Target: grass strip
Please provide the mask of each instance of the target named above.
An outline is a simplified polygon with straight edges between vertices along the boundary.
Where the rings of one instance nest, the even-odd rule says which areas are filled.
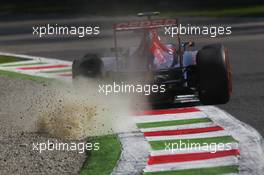
[[[193,119],[189,119],[177,120],[165,121],[155,122],[141,123],[137,123],[137,127],[140,128],[149,128],[162,127],[169,126],[182,125],[189,124],[202,123],[211,122],[213,121],[209,118],[197,118]]]
[[[182,149],[186,148],[190,148],[206,146],[213,144],[215,145],[217,144],[237,142],[232,136],[223,136],[219,137],[215,137],[203,138],[185,139],[166,140],[152,141],[149,142],[153,150],[165,150],[166,146],[170,145],[170,148],[174,147],[174,149],[180,148]]]
[[[83,175],[110,175],[113,170],[119,159],[121,152],[121,146],[119,141],[116,135],[107,135],[105,136],[93,137],[88,140],[88,142],[95,143],[99,143],[101,148],[97,151],[92,150],[92,151],[87,152],[87,159],[84,164],[81,170],[80,174]]]
[[[12,67],[25,66],[38,65],[42,65],[47,63],[45,62],[36,62],[34,63],[22,63],[14,64],[2,65],[2,67]]]
[[[229,166],[222,166],[206,168],[197,168],[193,169],[179,170],[170,171],[154,172],[147,172],[143,174],[146,175],[218,175],[234,173],[239,173],[239,166],[237,165],[233,165]]]
[[[0,5],[0,9],[3,14],[9,14],[7,15],[18,14],[42,14],[55,13],[67,15],[78,14],[108,16],[133,15],[138,14],[138,9],[142,9],[150,7],[150,1],[137,1],[133,3],[129,2],[119,4],[119,9],[111,5],[110,6],[111,2],[105,1],[106,5],[108,5],[108,8],[93,8],[99,5],[101,5],[99,0],[98,3],[90,3],[94,5],[89,5],[88,1],[80,0],[82,1],[70,1],[66,1],[62,4],[55,1],[52,3],[42,3],[38,2],[34,3],[30,2],[24,2],[20,4],[15,5],[9,2]],[[186,7],[181,8],[174,5],[169,6],[165,5],[170,2],[173,3],[172,1],[167,2],[165,1],[163,5],[159,6],[156,2],[152,6],[158,8],[162,15],[166,14],[166,12],[175,16],[209,16],[207,17],[217,16],[264,16],[263,9],[263,3],[259,2],[245,3],[237,1],[236,5],[230,5],[229,1],[226,0],[213,3],[201,2],[205,5],[199,6],[193,5],[194,1],[184,3]],[[85,12],[82,7],[86,7]],[[77,4],[83,4],[81,6]]]
[[[30,80],[42,83],[44,82],[49,83],[49,82],[53,82],[56,80],[49,78],[45,78],[37,76],[33,76],[25,74],[14,72],[4,70],[0,70],[0,76],[4,77],[17,78],[21,79]]]
[[[72,69],[59,69],[61,70],[57,70],[45,71],[41,71],[41,73],[60,73],[67,72],[71,72]]]
[[[214,17],[225,17],[230,16],[235,17],[258,16],[264,16],[264,5],[260,5],[258,6],[240,7],[234,8],[230,8],[215,10],[204,10],[196,11],[178,12],[168,12],[160,13],[164,16],[195,16]]]
[[[6,56],[0,55],[0,64],[6,63],[20,61],[24,61],[28,59],[24,59],[11,56]]]

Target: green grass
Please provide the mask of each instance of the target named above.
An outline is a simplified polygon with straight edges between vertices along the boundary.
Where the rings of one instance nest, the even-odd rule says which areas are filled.
[[[208,118],[199,118],[195,119],[190,119],[178,120],[166,121],[156,122],[142,123],[138,123],[137,126],[139,128],[146,128],[159,127],[172,126],[181,125],[190,124],[201,123],[212,122],[212,120]]]
[[[51,83],[56,81],[54,80],[49,78],[45,78],[41,77],[28,75],[20,73],[3,70],[0,70],[0,76],[4,77],[17,78],[22,79],[29,80],[41,83]],[[0,55],[0,64],[7,63],[22,61],[26,60],[27,59],[20,58],[9,56],[4,56]]]
[[[234,173],[239,173],[239,166],[235,165],[231,165],[233,166],[223,166],[208,168],[200,168],[194,169],[182,170],[168,171],[158,172],[148,173],[144,173],[144,175],[218,175]]]
[[[22,66],[26,66],[39,65],[46,64],[46,62],[42,62],[28,63],[20,63],[22,62],[15,64],[13,64],[9,65],[11,64],[5,65],[1,65],[4,67],[11,67]]]
[[[56,81],[54,80],[49,78],[45,78],[41,77],[28,75],[15,72],[8,71],[2,70],[0,70],[0,76],[4,77],[17,78],[27,80],[35,81],[41,83],[50,83]]]
[[[24,61],[25,59],[18,58],[16,57],[8,56],[4,56],[0,55],[0,64],[12,62],[20,61]]]
[[[167,12],[161,13],[161,15],[166,16],[195,16],[214,17],[248,17],[252,16],[253,17],[260,16],[264,16],[264,5],[260,5],[258,6],[241,7],[233,8],[218,9],[208,10],[193,11],[179,12]]]
[[[89,139],[88,142],[92,142],[93,143],[97,142],[100,143],[100,149],[97,151],[91,151],[87,152],[87,159],[84,164],[81,170],[81,175],[107,175],[111,174],[111,173],[118,161],[121,153],[121,146],[119,141],[116,135],[105,135],[107,136],[94,137]]]
[[[49,14],[70,15],[68,16],[77,15],[119,16],[122,15],[134,15],[143,10],[148,11],[159,10],[163,16],[198,16],[217,17],[244,16],[264,16],[264,6],[262,2],[255,1],[250,3],[245,3],[238,1],[235,3],[236,5],[231,6],[228,0],[217,1],[213,3],[209,1],[203,1],[199,6],[195,5],[194,1],[187,1],[184,3],[186,7],[181,7],[177,5],[177,0],[174,5],[172,0],[162,3],[157,3],[150,1],[136,1],[120,2],[118,6],[112,5],[111,1],[107,2],[107,1],[102,5],[108,8],[95,8],[102,2],[80,0],[74,1],[63,1],[63,4],[59,1],[52,1],[44,2],[40,1],[20,2],[15,3],[13,2],[3,2],[0,7],[1,12],[8,15],[13,14]],[[160,6],[158,4],[163,4],[165,5]],[[164,4],[168,3],[167,5]]]
[[[72,69],[70,68],[65,69],[56,70],[48,71],[40,71],[43,73],[58,73],[67,72],[71,72]]]

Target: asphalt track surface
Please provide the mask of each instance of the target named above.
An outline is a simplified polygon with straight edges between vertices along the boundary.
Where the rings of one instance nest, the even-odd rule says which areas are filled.
[[[112,54],[109,50],[113,45],[113,39],[111,29],[111,25],[116,21],[125,21],[137,18],[131,17],[120,17],[116,18],[96,17],[85,17],[87,18],[43,20],[32,20],[5,22],[0,22],[0,51],[7,52],[55,58],[66,60],[72,60],[75,58],[80,57],[89,52],[98,52],[102,55],[107,55]],[[253,19],[247,18],[227,18],[223,19],[201,18],[182,18],[181,23],[190,24],[204,25],[208,24],[238,26],[238,28],[234,28],[231,36],[214,38],[204,37],[198,37],[193,39],[199,48],[205,44],[219,42],[223,43],[229,50],[230,58],[233,74],[233,96],[229,103],[224,105],[218,106],[223,109],[240,120],[250,125],[259,131],[259,133],[264,137],[264,107],[264,61],[263,56],[264,48],[263,44],[264,40],[264,27],[263,18],[257,18]],[[97,25],[101,27],[101,34],[95,37],[79,38],[75,37],[43,38],[38,38],[32,35],[32,26],[42,25],[48,23],[69,24],[79,26],[77,25],[95,26]],[[124,35],[119,39],[121,40],[133,43],[133,39]]]

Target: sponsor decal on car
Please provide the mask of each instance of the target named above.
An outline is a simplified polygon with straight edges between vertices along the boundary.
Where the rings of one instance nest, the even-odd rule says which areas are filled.
[[[173,19],[173,18],[171,19],[161,19],[147,20],[135,21],[125,22],[117,24],[114,25],[114,29],[117,31],[124,30],[132,30],[137,29],[150,28],[163,27],[168,26],[172,26],[177,24],[177,19]]]

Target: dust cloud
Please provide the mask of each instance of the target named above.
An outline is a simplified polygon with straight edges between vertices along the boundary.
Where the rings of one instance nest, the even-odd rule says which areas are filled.
[[[12,101],[12,109],[9,109],[13,116],[17,116],[16,118],[23,117],[23,122],[14,121],[19,127],[29,132],[35,132],[57,138],[64,139],[82,139],[86,137],[102,135],[123,132],[135,131],[136,127],[132,116],[138,105],[141,109],[143,104],[146,104],[142,98],[135,98],[130,94],[114,94],[105,96],[104,94],[98,93],[98,84],[95,80],[79,79],[78,81],[71,84],[63,83],[55,83],[48,86],[35,88],[23,91],[23,93],[17,93],[14,101]]]

